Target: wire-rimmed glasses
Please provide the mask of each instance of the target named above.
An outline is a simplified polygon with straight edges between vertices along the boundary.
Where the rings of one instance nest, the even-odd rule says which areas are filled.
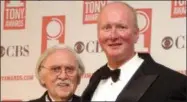
[[[76,72],[76,68],[73,66],[69,65],[63,66],[55,65],[50,67],[46,67],[42,65],[42,66],[39,67],[47,69],[54,75],[60,75],[62,72],[62,70],[65,71],[66,75],[72,77],[70,76],[74,76]]]

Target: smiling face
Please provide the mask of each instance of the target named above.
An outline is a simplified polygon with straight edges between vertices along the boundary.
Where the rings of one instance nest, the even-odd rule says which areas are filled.
[[[109,61],[112,60],[120,61],[124,60],[128,58],[134,54],[134,45],[137,41],[138,37],[138,28],[134,25],[136,24],[134,18],[134,16],[131,9],[124,5],[119,3],[110,4],[105,7],[102,11],[98,19],[98,39],[101,46],[106,54],[107,57]]]
[[[57,101],[66,100],[71,97],[74,93],[79,83],[78,68],[78,63],[75,56],[74,57],[73,53],[65,49],[61,50],[57,50],[47,57],[41,65],[45,67],[46,68],[42,68],[40,72],[41,78],[41,82],[45,84],[45,86],[48,90],[49,95],[55,100]],[[71,76],[68,75],[69,72]],[[65,70],[66,68],[66,72]]]

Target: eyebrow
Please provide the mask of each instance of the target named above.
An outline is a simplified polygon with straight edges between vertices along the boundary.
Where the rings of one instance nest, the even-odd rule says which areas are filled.
[[[51,65],[48,67],[55,67],[60,66],[64,66],[67,67],[65,66],[72,67],[76,67],[73,65],[69,64],[61,65],[63,64],[59,65],[55,64],[57,65]]]
[[[100,25],[100,29],[101,28],[108,26],[125,26],[126,28],[127,24],[121,23],[117,23],[109,24],[111,23],[106,23],[102,25]]]

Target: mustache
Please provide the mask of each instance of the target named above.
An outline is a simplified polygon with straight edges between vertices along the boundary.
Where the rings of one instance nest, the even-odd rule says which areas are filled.
[[[69,86],[73,83],[69,80],[62,80],[56,84],[59,86]]]

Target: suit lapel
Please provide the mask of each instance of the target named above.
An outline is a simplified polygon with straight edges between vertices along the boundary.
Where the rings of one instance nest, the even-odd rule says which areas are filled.
[[[46,97],[48,96],[48,92],[46,91],[38,101],[39,102],[46,102]],[[72,101],[70,102],[80,102],[81,101],[80,97],[74,94],[72,97]],[[51,97],[48,97],[48,102],[52,102],[53,101],[49,98]]]
[[[81,102],[81,98],[78,96],[74,94],[72,97],[72,101],[70,102]]]
[[[149,87],[154,81],[156,79],[157,75],[149,75],[147,76],[142,76],[135,81],[131,81],[129,85],[123,89],[123,90],[118,97],[116,101],[119,102],[117,101],[123,102],[121,101],[126,102],[138,102],[138,101],[143,95]],[[137,86],[138,84],[138,88]]]
[[[95,80],[91,82],[90,82],[89,86],[86,88],[85,93],[84,91],[82,98],[83,96],[83,100],[91,100],[92,97],[95,91],[95,90],[97,87],[100,81],[101,80]]]
[[[46,102],[46,100],[47,90],[41,97],[38,102]]]
[[[91,100],[92,97],[100,81],[103,74],[101,73],[104,73],[107,67],[106,65],[100,69],[97,74],[92,77],[92,80],[91,78],[88,86],[83,93],[82,98],[84,100]]]
[[[144,61],[140,67],[133,76],[126,86],[127,87],[124,87],[122,91],[118,96],[116,102],[138,102],[139,99],[144,95],[146,91],[150,86],[156,79],[158,76],[159,75],[153,72],[152,71],[153,67],[156,67],[152,64],[154,64],[154,62],[151,58],[150,60],[151,57],[148,56],[148,58],[144,58],[146,56],[143,56],[143,57]],[[141,55],[140,57],[142,57]]]

